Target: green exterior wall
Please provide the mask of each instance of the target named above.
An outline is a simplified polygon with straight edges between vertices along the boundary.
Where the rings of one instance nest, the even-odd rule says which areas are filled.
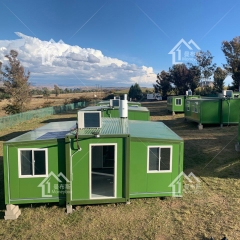
[[[59,140],[43,141],[24,142],[17,144],[4,144],[4,162],[5,202],[7,204],[39,203],[42,202],[56,202],[65,201],[65,194],[51,193],[52,197],[42,197],[42,188],[37,186],[46,178],[43,177],[19,178],[18,169],[18,148],[47,148],[48,152],[48,173],[53,172],[57,175],[61,172],[65,175],[65,143],[64,139],[57,139]],[[51,179],[51,183],[59,185],[56,179]],[[64,185],[64,179],[62,183]]]
[[[75,138],[70,140],[71,144],[69,145],[70,149],[70,159],[66,162],[70,164],[67,175],[71,178],[72,182],[71,190],[72,192],[71,196],[68,196],[67,200],[67,204],[83,204],[87,203],[91,204],[92,200],[95,203],[103,201],[100,199],[90,199],[90,192],[89,173],[90,175],[89,166],[89,148],[90,144],[117,144],[117,172],[116,179],[117,177],[116,190],[116,198],[110,200],[113,201],[118,202],[118,200],[122,201],[122,199],[126,197],[125,191],[125,166],[126,162],[125,151],[125,142],[124,138],[113,137],[111,138],[102,138],[98,139],[94,138],[88,139],[80,139],[79,143],[82,149],[81,151],[77,151],[77,146]]]
[[[167,110],[171,112],[184,112],[184,108],[185,96],[169,96],[167,99]],[[175,99],[181,99],[181,105],[177,105],[176,102],[177,100]]]
[[[140,120],[149,121],[150,119],[150,112],[148,111],[144,111],[130,110],[129,108],[128,113],[128,119],[131,120]],[[106,117],[119,118],[119,109],[106,109],[102,110],[102,117]]]
[[[158,139],[158,133],[153,138],[137,137],[138,128],[134,129],[131,124],[137,125],[134,121],[127,126],[131,126],[133,137],[130,137],[128,130],[121,133],[111,134],[112,128],[106,128],[110,132],[101,135],[98,139],[92,133],[82,133],[79,137],[78,142],[81,148],[79,152],[76,140],[74,135],[67,134],[64,139],[39,140],[20,142],[8,142],[4,143],[4,166],[5,204],[16,204],[54,202],[58,202],[61,204],[75,205],[126,202],[131,198],[166,196],[173,196],[172,187],[168,186],[183,172],[183,167],[184,145],[183,140],[173,133],[172,138]],[[117,144],[116,184],[116,198],[103,198],[99,199],[90,197],[90,144],[106,145]],[[39,177],[19,178],[18,169],[19,169],[18,156],[18,148],[40,149],[45,147],[48,152],[48,177]],[[171,146],[172,150],[172,168],[171,172],[167,172],[149,173],[147,164],[148,146]],[[56,176],[61,172],[69,181],[69,189],[65,189],[60,193],[51,191],[51,196],[43,196],[43,189],[38,185],[46,179],[46,188],[49,181],[52,187],[56,185],[58,190],[62,184],[66,185],[67,182],[62,178],[61,184],[49,173],[53,172]],[[162,133],[167,133],[171,130],[159,123],[162,129]],[[149,123],[147,127],[155,130],[154,125],[158,123]],[[183,191],[173,194],[176,196],[181,196]],[[146,126],[145,122],[140,126]],[[182,185],[182,178],[180,182]],[[164,135],[165,137],[170,135]]]
[[[184,146],[183,142],[178,142],[159,140],[139,139],[135,138],[131,138],[130,167],[130,198],[146,197],[163,196],[172,196],[172,188],[168,185],[184,170],[182,169],[183,163]],[[148,146],[172,146],[172,172],[163,173],[147,173],[147,156]],[[177,196],[181,196],[183,192],[179,192],[181,193],[176,194]]]
[[[238,143],[240,143],[240,110],[239,112],[239,117],[238,130]]]
[[[184,112],[185,110],[185,103],[187,99],[199,99],[200,97],[199,95],[195,95],[189,96],[179,95],[181,96],[171,96],[167,97],[167,110],[171,112]],[[183,104],[180,105],[175,104],[177,103],[176,99],[181,99],[181,103]]]
[[[186,99],[185,106],[185,118],[192,121],[203,124],[237,124],[239,120],[239,115],[238,115],[240,107],[240,99],[212,98],[204,98],[202,99]]]
[[[229,99],[231,100],[224,99],[222,102],[222,123],[225,124],[237,124],[239,120],[239,115],[240,103],[240,99]]]

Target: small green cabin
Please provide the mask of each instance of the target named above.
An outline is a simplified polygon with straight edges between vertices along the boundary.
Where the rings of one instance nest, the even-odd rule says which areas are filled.
[[[200,97],[201,96],[195,95],[188,96],[182,95],[178,95],[180,96],[168,96],[167,99],[167,109],[170,113],[171,111],[173,115],[177,112],[181,113],[184,112],[185,107],[185,103],[186,99],[196,99]]]
[[[149,121],[150,119],[150,114],[149,110],[145,107],[133,106],[129,106],[128,104],[128,119],[131,120],[138,120]],[[120,117],[119,112],[119,107],[98,106],[97,106],[91,106],[81,109],[81,111],[101,111],[102,113],[102,117],[114,117],[112,118],[118,117],[116,118]]]
[[[20,215],[19,204],[34,203],[46,203],[55,202],[61,204],[66,204],[67,212],[71,214],[73,205],[127,202],[132,198],[168,196],[182,196],[182,179],[184,142],[178,135],[161,122],[141,121],[130,120],[126,118],[102,118],[100,112],[89,118],[92,112],[84,112],[84,118],[85,126],[95,126],[86,128],[75,128],[76,121],[53,122],[19,136],[4,143],[4,186],[6,210],[4,219],[15,219]]]
[[[193,121],[199,123],[199,129],[202,129],[203,125],[201,124],[219,124],[221,125],[238,124],[239,120],[239,116],[240,100],[239,98],[218,98],[216,97],[214,98],[189,99],[186,99],[185,108],[185,119]]]

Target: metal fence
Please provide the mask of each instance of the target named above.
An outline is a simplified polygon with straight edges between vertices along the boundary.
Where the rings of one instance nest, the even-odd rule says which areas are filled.
[[[74,109],[86,107],[86,102],[78,102],[74,103],[58,106],[49,107],[35,110],[33,110],[21,113],[8,116],[1,117],[0,120],[0,129],[1,129],[13,126],[22,122],[35,118],[42,118],[50,115],[62,113],[74,110]]]

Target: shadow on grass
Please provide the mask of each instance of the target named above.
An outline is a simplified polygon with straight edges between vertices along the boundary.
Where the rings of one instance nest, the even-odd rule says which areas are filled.
[[[184,172],[188,174],[192,172],[196,175],[203,177],[233,178],[240,179],[240,153],[235,151],[235,144],[238,139],[233,136],[226,136],[223,132],[222,134],[210,135],[207,139],[200,136],[195,136],[197,139],[184,140]]]

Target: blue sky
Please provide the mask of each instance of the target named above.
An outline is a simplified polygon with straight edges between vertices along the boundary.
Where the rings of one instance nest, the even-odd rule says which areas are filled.
[[[156,74],[163,70],[168,70],[172,65],[172,57],[169,53],[182,38],[188,43],[191,39],[204,51],[209,50],[214,57],[214,62],[219,66],[226,62],[225,58],[221,50],[221,42],[239,36],[239,22],[240,2],[236,0],[222,0],[217,1],[201,0],[197,1],[189,0],[95,0],[70,0],[32,1],[0,0],[0,60],[4,61],[4,56],[12,47],[19,52],[19,58],[25,67],[30,70],[32,83],[40,85],[49,84],[58,84],[64,86],[95,86],[96,84],[104,86],[129,86],[137,81],[141,86],[152,86],[156,78]],[[50,55],[50,61],[44,63],[40,57],[39,52]],[[58,44],[46,45],[51,38],[57,43],[60,39],[64,42],[64,46]],[[187,49],[181,47],[182,55]],[[226,84],[232,82],[228,77]]]

